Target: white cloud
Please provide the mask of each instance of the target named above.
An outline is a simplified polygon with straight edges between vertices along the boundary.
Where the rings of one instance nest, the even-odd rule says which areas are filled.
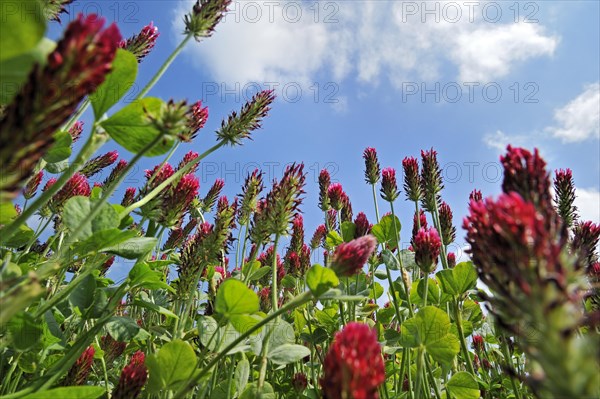
[[[575,205],[578,209],[578,213],[582,221],[592,220],[595,223],[600,223],[600,193],[597,188],[576,188],[576,196]]]
[[[234,9],[218,27],[215,36],[197,46],[190,45],[186,50],[197,65],[221,82],[264,82],[277,81],[282,85],[288,82],[307,84],[325,79],[352,79],[371,86],[387,82],[398,88],[406,81],[439,79],[441,66],[450,63],[455,66],[457,76],[447,76],[465,81],[488,81],[505,76],[518,64],[530,58],[551,55],[559,42],[556,37],[545,34],[541,25],[523,23],[491,23],[481,18],[481,8],[484,2],[479,2],[472,19],[464,4],[460,10],[461,18],[455,22],[453,10],[445,12],[445,7],[458,2],[434,2],[439,9],[439,19],[420,10],[412,13],[406,8],[408,3],[423,8],[425,3],[385,1],[305,2],[285,0],[280,2],[234,2]],[[176,21],[181,21],[181,15],[191,7],[187,4],[179,9]],[[174,30],[181,33],[182,25],[178,22]]]
[[[554,136],[559,138],[564,142],[576,142],[585,140],[589,138],[598,138],[600,135],[600,83],[596,82],[587,86],[583,92],[577,97],[561,108],[555,110],[554,118],[558,125],[547,128]]]

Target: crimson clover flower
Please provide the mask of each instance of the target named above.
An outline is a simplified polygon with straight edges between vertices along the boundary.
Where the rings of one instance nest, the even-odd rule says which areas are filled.
[[[134,35],[126,40],[123,40],[119,43],[119,47],[131,52],[136,58],[139,63],[147,56],[154,47],[159,35],[158,28],[153,25],[151,21],[149,24],[143,27],[139,34]]]
[[[341,183],[334,183],[329,185],[327,193],[330,205],[335,211],[340,211],[344,205],[343,200],[345,194],[342,187]]]
[[[221,20],[225,14],[232,0],[198,0],[193,7],[191,12],[185,15],[184,19],[186,35],[192,34],[197,41],[199,41],[203,38],[210,37],[213,33],[216,26]]]
[[[36,194],[39,186],[43,178],[43,171],[41,171],[31,177],[27,182],[23,190],[23,195],[25,199],[29,199],[33,198]]]
[[[379,165],[376,149],[369,147],[363,151],[363,156],[365,163],[365,179],[368,184],[375,185],[380,179],[380,163]]]
[[[326,234],[327,236],[327,230],[325,225],[321,223],[316,229],[311,239],[310,244],[311,249],[316,249],[324,245]]]
[[[441,231],[440,231],[442,239],[444,245],[448,245],[452,243],[456,237],[456,229],[453,223],[453,215],[452,211],[450,207],[446,202],[442,202],[439,208],[439,219]]]
[[[439,256],[442,243],[436,228],[426,228],[422,227],[419,230],[413,240],[413,247],[415,254],[415,261],[421,270],[425,273],[429,273],[434,270]]]
[[[79,173],[89,178],[100,172],[103,169],[113,164],[117,160],[119,155],[117,151],[112,151],[94,158],[87,161],[81,169]]]
[[[428,151],[421,150],[422,169],[421,174],[421,188],[422,196],[421,200],[423,208],[427,211],[434,212],[440,199],[440,193],[444,186],[442,182],[441,170],[437,158],[437,152],[432,149]]]
[[[71,198],[77,196],[84,196],[89,197],[91,193],[91,189],[88,181],[86,177],[79,173],[75,173],[57,193],[52,198],[49,203],[49,206],[52,211],[56,213],[61,210],[65,202]],[[51,180],[49,180],[46,186],[47,188],[50,184]]]
[[[415,211],[413,218],[413,226],[412,230],[411,243],[414,246],[413,242],[420,228],[427,228],[428,225],[426,216],[425,212],[421,209],[419,210],[418,219],[417,216],[417,212]]]
[[[234,111],[229,115],[228,119],[222,121],[220,129],[217,130],[217,140],[231,146],[241,145],[243,139],[251,138],[250,133],[255,130],[260,128],[262,119],[266,117],[275,98],[274,90],[264,90],[254,95],[251,100],[246,103],[238,113]]]
[[[329,210],[331,206],[329,197],[328,192],[329,194],[329,188],[331,184],[331,179],[329,171],[326,168],[320,171],[318,179],[319,187],[319,208],[325,212]]]
[[[376,332],[364,323],[350,322],[341,331],[337,332],[326,356],[323,363],[324,374],[320,382],[325,399],[379,399],[378,388],[385,380],[385,369],[380,346],[377,340]]]
[[[396,173],[395,169],[391,168],[385,168],[382,172],[381,197],[385,200],[389,202],[393,202],[399,195],[399,193],[396,178]]]
[[[136,399],[140,394],[148,378],[148,370],[144,363],[145,359],[145,354],[138,350],[132,357],[128,365],[123,368],[118,384],[113,390],[111,398],[116,399]]]
[[[577,208],[574,203],[576,197],[574,184],[573,180],[572,171],[569,169],[564,170],[560,169],[555,172],[555,178],[554,183],[556,208],[558,213],[561,217],[565,226],[569,229],[577,219]]]
[[[354,221],[354,223],[356,227],[355,233],[355,237],[353,238],[356,238],[370,234],[372,226],[369,222],[366,216],[363,212],[359,212],[357,216]]]
[[[107,178],[103,181],[102,186],[108,186],[112,184],[112,183],[120,178],[124,170],[128,165],[128,162],[125,160],[120,160],[117,164],[111,171],[111,172]]]
[[[238,212],[238,222],[240,225],[244,225],[248,223],[250,216],[256,209],[259,195],[264,188],[263,181],[263,174],[259,169],[255,169],[252,173],[249,173],[243,184],[240,205]]]
[[[470,194],[469,196],[469,200],[472,201],[482,201],[483,199],[482,194],[480,190],[474,189]]]
[[[267,232],[271,234],[285,235],[288,233],[289,225],[297,213],[300,205],[303,199],[305,179],[305,175],[303,171],[304,164],[293,164],[286,167],[280,182],[274,181],[271,190],[267,195],[265,209]]]
[[[331,262],[331,268],[335,271],[338,276],[342,276],[349,277],[359,272],[367,261],[376,248],[377,240],[371,235],[366,235],[353,240],[349,242],[338,245],[333,255]]]
[[[104,20],[93,14],[85,17],[81,14],[68,25],[63,37],[48,56],[46,65],[42,67],[36,64],[23,85],[10,104],[6,107],[0,120],[0,174],[2,178],[0,182],[0,201],[14,199],[24,182],[30,177],[35,166],[54,141],[54,134],[68,119],[75,111],[81,100],[96,89],[103,82],[110,71],[121,36],[117,27],[113,24],[103,30]]]
[[[90,347],[86,348],[69,370],[65,379],[62,384],[65,386],[75,386],[84,385],[91,370],[93,359],[95,354],[95,350],[93,346],[88,346]]]
[[[404,174],[404,188],[406,193],[407,199],[416,202],[421,199],[421,190],[419,174],[419,167],[417,159],[413,157],[405,157],[402,162]]]

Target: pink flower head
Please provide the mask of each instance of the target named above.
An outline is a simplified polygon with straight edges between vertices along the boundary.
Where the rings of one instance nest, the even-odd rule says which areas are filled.
[[[442,240],[445,245],[449,245],[455,240],[456,236],[456,229],[453,224],[453,215],[452,211],[450,207],[446,202],[442,202],[439,208],[439,215],[441,231]]]
[[[327,234],[327,230],[324,224],[320,224],[316,229],[312,237],[310,242],[310,246],[313,250],[318,248],[323,245],[325,238]]]
[[[449,268],[454,268],[456,265],[456,256],[453,252],[449,252],[447,255],[447,263]]]
[[[421,191],[419,173],[419,167],[417,159],[413,157],[405,157],[402,162],[404,173],[404,188],[406,193],[407,199],[417,202],[421,199]]]
[[[415,253],[415,261],[420,268],[425,273],[430,273],[435,268],[439,256],[442,243],[436,228],[420,228],[413,241],[413,245]]]
[[[420,228],[426,228],[428,227],[427,218],[425,213],[421,208],[419,211],[418,219],[416,211],[413,217],[413,221],[412,236],[411,242],[413,241],[417,234]]]
[[[351,322],[335,335],[333,343],[330,347],[324,361],[324,375],[320,382],[324,395],[326,399],[343,399],[347,398],[358,399],[379,399],[378,388],[385,380],[385,369],[380,346],[377,340],[376,332],[364,323]]]
[[[195,160],[200,155],[196,152],[191,150],[190,151],[186,153],[178,165],[176,169],[179,170],[186,166],[189,163]],[[198,163],[195,164],[195,165],[191,167],[192,168],[186,172],[188,173],[195,173],[197,169],[198,165]]]
[[[195,138],[198,133],[204,126],[208,119],[209,114],[208,107],[203,107],[201,101],[198,101],[193,104],[190,107],[187,114],[188,118],[187,131],[180,136],[181,140],[185,142],[189,142]]]
[[[137,190],[133,187],[128,187],[125,192],[124,196],[121,202],[122,207],[123,206],[127,206],[132,205],[135,197],[136,191]]]
[[[338,245],[333,255],[331,268],[335,271],[338,276],[351,276],[359,272],[367,261],[376,248],[377,240],[372,235],[366,235],[353,240],[349,242]]]
[[[375,185],[379,181],[380,177],[380,166],[379,164],[376,149],[369,147],[364,150],[363,154],[363,158],[365,161],[365,179],[368,184]]]
[[[52,197],[50,206],[53,211],[59,210],[64,204],[69,199],[76,196],[84,196],[89,197],[91,193],[91,189],[88,181],[86,177],[79,173],[75,173],[59,191]]]
[[[381,195],[383,199],[389,202],[393,202],[397,198],[399,194],[396,178],[396,172],[394,168],[384,168],[382,172]]]
[[[40,171],[29,179],[23,191],[23,195],[25,199],[30,199],[36,195],[37,191],[38,188],[43,178],[43,171]]]
[[[135,399],[138,397],[147,381],[148,375],[148,370],[144,363],[145,359],[144,353],[138,350],[132,357],[128,365],[123,368],[118,384],[114,389],[111,397],[114,399]]]
[[[334,183],[328,186],[328,195],[329,201],[333,209],[337,211],[341,210],[343,206],[343,198],[345,194],[342,187],[341,183]]]
[[[73,143],[74,143],[79,140],[80,137],[83,131],[84,122],[82,121],[76,121],[71,127],[68,131],[72,138]]]
[[[479,352],[483,350],[484,348],[485,343],[483,337],[479,335],[473,335],[472,339],[473,347],[475,350]]]
[[[474,189],[470,194],[469,196],[469,200],[472,201],[482,201],[483,199],[482,194],[480,190]]]

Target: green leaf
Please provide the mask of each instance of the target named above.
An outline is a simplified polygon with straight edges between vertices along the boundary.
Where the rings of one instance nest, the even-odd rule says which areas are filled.
[[[31,0],[22,0],[18,2],[3,2],[0,27],[0,36],[2,39],[0,42],[0,61],[2,61],[22,54],[34,48],[43,37],[46,29],[46,19],[44,15],[42,5],[39,1]]]
[[[130,52],[123,49],[118,49],[115,58],[112,63],[112,71],[106,76],[105,80],[90,97],[91,104],[94,110],[95,119],[99,120],[106,111],[107,111],[122,98],[125,93],[129,90],[135,81],[137,75],[138,65],[136,57]]]
[[[161,390],[173,390],[188,379],[196,369],[197,363],[197,359],[194,351],[189,343],[180,340],[176,340],[166,344],[155,354],[147,355],[145,363],[149,371],[149,378],[147,388],[149,393],[157,393]]]
[[[46,164],[44,168],[48,173],[55,174],[59,174],[63,172],[69,167],[69,163],[67,159],[63,161],[55,163],[50,163]]]
[[[446,269],[441,271],[436,274],[436,277],[440,282],[443,291],[448,294],[453,295],[461,295],[475,287],[477,279],[477,273],[472,263],[473,262],[461,262],[453,269]]]
[[[244,357],[243,359],[239,361],[235,370],[234,381],[237,392],[242,392],[246,386],[248,382],[250,371],[250,365],[248,360]]]
[[[390,250],[386,248],[382,253],[382,258],[386,266],[391,270],[399,270],[399,263],[395,256]]]
[[[27,351],[36,345],[41,339],[43,332],[43,325],[38,322],[30,313],[20,312],[13,316],[8,324],[8,329],[10,332],[12,339],[12,344],[14,348],[20,351]]]
[[[344,242],[348,242],[354,239],[355,234],[356,230],[356,226],[353,222],[347,221],[342,223],[341,228],[342,235]]]
[[[231,323],[234,327],[236,331],[243,334],[253,327],[261,321],[260,317],[256,315],[242,314],[234,314],[229,317]],[[255,335],[260,331],[257,331],[250,335]]]
[[[171,311],[161,306],[145,301],[139,299],[135,299],[134,301],[134,305],[146,308],[164,316],[171,318],[178,319],[177,315]]]
[[[454,399],[479,399],[480,395],[479,385],[475,378],[468,372],[461,371],[453,375],[447,383],[446,386],[446,390],[450,392],[451,397]]]
[[[57,163],[65,160],[69,158],[71,154],[72,140],[72,136],[68,132],[64,131],[59,131],[54,134],[54,142],[50,148],[45,154],[42,158],[48,163]]]
[[[26,225],[21,225],[18,231],[6,244],[9,247],[17,248],[22,246],[28,243],[33,236],[34,232]],[[9,202],[5,202],[0,205],[0,225],[10,224],[18,215],[16,210],[13,204]]]
[[[269,273],[271,269],[271,267],[265,266],[266,267],[261,267],[250,274],[249,279],[249,281],[255,281],[260,279]]]
[[[163,281],[164,274],[158,271],[152,270],[148,264],[144,262],[137,262],[129,273],[130,285],[131,283],[132,288],[139,287],[149,289],[165,289],[173,291],[173,289],[167,283]]]
[[[240,396],[239,399],[275,399],[276,396],[272,387],[270,383],[265,381],[263,387],[259,390],[256,382],[249,384],[244,391]]]
[[[90,237],[96,232],[108,229],[114,228],[119,225],[120,220],[117,213],[110,204],[104,203],[99,212],[91,221],[88,217],[94,204],[89,198],[82,196],[77,196],[68,200],[65,204],[62,216],[62,220],[66,227],[73,232],[82,224],[84,227],[78,239],[84,239]]]
[[[401,329],[400,344],[404,347],[417,347],[424,346],[428,353],[438,361],[446,364],[451,362],[454,357],[459,351],[459,341],[450,331],[450,320],[445,312],[433,306],[427,306],[419,311],[415,316],[405,321],[402,325]]]
[[[313,294],[317,298],[326,292],[331,288],[335,287],[339,285],[339,280],[337,276],[333,270],[324,267],[318,264],[315,264],[310,268],[306,274],[306,283],[309,288]]]
[[[215,311],[227,317],[231,317],[232,315],[251,314],[259,311],[260,309],[259,299],[256,293],[250,289],[242,282],[236,279],[228,279],[222,283],[217,293],[215,307]]]
[[[327,247],[331,248],[335,247],[344,242],[343,238],[334,230],[332,230],[327,234],[326,239],[326,243]]]
[[[111,337],[117,341],[122,342],[128,342],[132,340],[137,337],[142,330],[135,320],[129,317],[123,317],[115,316],[110,319],[106,324],[106,328]]]
[[[136,259],[143,255],[144,255],[151,251],[156,245],[159,240],[155,237],[134,237],[115,245],[105,248],[102,250],[122,257],[128,259]]]
[[[400,251],[400,257],[402,261],[403,267],[406,269],[413,269],[418,267],[415,261],[415,254],[414,252],[407,249],[404,249]]]
[[[269,353],[267,357],[275,364],[284,365],[296,362],[301,360],[307,356],[309,356],[311,352],[307,347],[301,345],[295,344],[285,344],[272,349]]]
[[[399,220],[396,216],[388,215],[382,217],[379,223],[374,225],[372,229],[372,233],[377,239],[380,244],[386,245],[389,249],[394,250],[397,246],[399,239],[399,235],[401,228],[401,224]]]
[[[0,61],[0,82],[2,82],[3,88],[0,92],[0,104],[2,105],[10,103],[28,77],[34,64],[45,65],[47,56],[55,47],[56,43],[49,39],[43,37],[34,48],[24,53],[8,59]]]
[[[106,392],[104,387],[96,386],[70,386],[68,387],[64,387],[41,391],[24,396],[22,399],[46,399],[50,398],[71,399],[96,399],[101,397]]]
[[[93,294],[96,289],[96,278],[92,275],[88,275],[75,287],[69,296],[69,301],[72,306],[78,308],[82,314],[88,307],[92,305],[93,301]]]
[[[162,107],[164,102],[157,98],[148,97],[134,102],[123,108],[107,119],[99,123],[115,141],[127,150],[133,153],[138,153],[147,145],[153,141],[160,133],[158,129],[152,126],[147,116],[147,113],[155,115]],[[166,137],[144,155],[150,157],[160,155],[166,153],[173,146],[174,138]]]
[[[119,244],[137,235],[136,231],[130,230],[122,231],[116,228],[96,232],[85,240],[77,243],[74,248],[77,253],[83,255],[90,253],[105,251],[108,247]]]

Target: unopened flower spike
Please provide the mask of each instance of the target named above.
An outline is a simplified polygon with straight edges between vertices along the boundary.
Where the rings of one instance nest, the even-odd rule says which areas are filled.
[[[107,178],[103,181],[102,185],[104,186],[108,186],[120,178],[125,168],[127,167],[128,163],[126,160],[120,160],[117,164],[111,171],[111,172]]]
[[[319,189],[319,208],[324,212],[328,211],[331,207],[329,196],[329,188],[331,184],[331,179],[329,171],[326,168],[320,171],[318,179]]]
[[[381,170],[376,151],[374,148],[369,147],[364,150],[363,154],[363,158],[365,162],[365,179],[368,184],[375,185],[380,179],[380,174]]]
[[[158,28],[153,25],[153,21],[149,24],[143,27],[140,33],[120,42],[119,47],[131,52],[137,59],[138,63],[142,61],[150,52],[154,47],[159,35]]]
[[[421,198],[421,189],[419,173],[419,167],[417,159],[413,157],[405,157],[402,162],[404,174],[404,181],[403,185],[406,195],[407,199],[417,203]]]
[[[69,14],[66,6],[67,6],[75,0],[47,0],[42,2],[43,6],[43,10],[46,17],[49,21],[61,22],[60,15],[61,13]]]
[[[93,176],[98,173],[105,168],[113,164],[117,160],[119,155],[117,151],[112,151],[107,153],[100,156],[94,158],[86,162],[80,171],[80,173],[88,178]]]
[[[136,399],[140,394],[148,378],[148,370],[144,363],[145,361],[145,354],[139,350],[132,357],[128,365],[123,368],[119,381],[112,393],[111,399]]]
[[[258,196],[264,188],[263,181],[263,174],[259,169],[255,169],[252,173],[247,176],[243,185],[238,215],[238,221],[241,225],[248,224],[251,213],[254,212],[257,206]]]
[[[444,186],[442,182],[441,170],[437,158],[437,152],[432,149],[428,151],[421,151],[422,166],[421,177],[421,187],[422,197],[421,201],[424,209],[429,212],[435,212],[437,205],[440,201],[440,193]]]
[[[187,117],[187,128],[179,134],[179,139],[184,142],[191,142],[197,135],[199,131],[203,128],[206,123],[208,119],[209,114],[208,107],[203,107],[201,101],[197,101],[188,108]]]
[[[216,179],[204,198],[201,201],[201,207],[203,212],[210,212],[213,208],[218,199],[225,184],[224,180],[220,179]]]
[[[346,195],[343,190],[341,183],[334,183],[328,186],[328,194],[329,202],[334,210],[339,211],[343,208],[344,204],[344,196]]]
[[[199,41],[212,35],[216,26],[221,20],[226,12],[232,0],[198,0],[193,7],[192,11],[184,16],[185,29],[185,34],[192,34],[197,41]]]
[[[356,238],[370,234],[372,226],[369,222],[366,215],[362,212],[359,212],[357,216],[354,221],[354,223],[356,227],[355,234],[355,238]]]
[[[249,138],[251,132],[261,127],[262,119],[267,116],[271,103],[275,100],[274,90],[264,90],[253,96],[251,100],[244,105],[238,115],[235,111],[231,113],[227,120],[223,120],[220,128],[217,132],[217,140],[231,146],[241,145],[242,140]]]
[[[30,199],[36,195],[37,191],[38,188],[43,178],[43,171],[41,171],[31,177],[27,182],[23,191],[23,195],[25,199]]]
[[[570,228],[577,219],[577,208],[574,203],[576,197],[575,192],[575,188],[573,180],[572,171],[569,169],[564,170],[560,169],[555,172],[554,186],[555,192],[555,198],[554,198],[557,210],[563,221],[566,228]]]
[[[450,207],[446,202],[442,202],[439,208],[439,215],[441,231],[441,236],[443,244],[447,246],[451,244],[455,240],[456,236],[456,229],[453,223],[453,215],[452,211]]]

